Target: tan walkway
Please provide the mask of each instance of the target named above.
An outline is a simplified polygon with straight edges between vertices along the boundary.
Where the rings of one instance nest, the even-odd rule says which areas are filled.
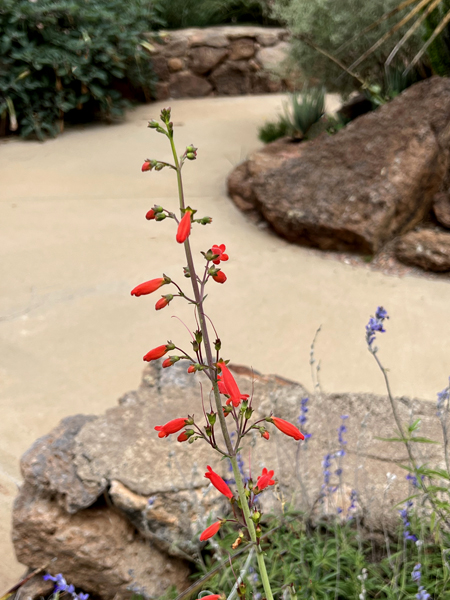
[[[183,249],[175,243],[174,223],[147,222],[143,215],[155,203],[176,207],[176,183],[172,172],[140,173],[144,158],[170,158],[164,137],[146,128],[147,120],[158,116],[161,105],[143,106],[129,114],[125,123],[115,126],[92,126],[67,133],[43,144],[18,141],[0,143],[0,220],[1,224],[0,341],[0,581],[2,588],[14,582],[23,570],[15,561],[9,539],[11,506],[20,478],[17,460],[36,438],[48,432],[61,418],[76,413],[99,413],[116,403],[118,397],[139,384],[143,353],[169,339],[188,345],[187,333],[173,314],[192,324],[192,310],[175,301],[170,308],[157,313],[153,310],[154,298],[132,298],[129,292],[134,285],[165,273],[187,285],[180,273]],[[364,345],[364,325],[376,306],[382,303],[392,315],[379,354],[390,369],[394,393],[433,399],[436,392],[445,386],[450,370],[450,284],[419,278],[398,279],[339,263],[288,243],[249,223],[225,195],[225,176],[257,145],[257,126],[277,113],[282,98],[274,96],[181,101],[171,102],[180,151],[191,141],[199,147],[198,160],[185,166],[185,183],[189,204],[215,220],[211,226],[195,228],[193,241],[196,254],[216,243],[226,243],[231,259],[226,266],[227,284],[211,284],[209,311],[222,337],[225,357],[267,373],[275,373],[310,385],[309,347],[317,326],[324,326],[316,351],[322,362],[322,382],[327,391],[384,391],[381,379]],[[379,424],[382,434],[388,424]]]

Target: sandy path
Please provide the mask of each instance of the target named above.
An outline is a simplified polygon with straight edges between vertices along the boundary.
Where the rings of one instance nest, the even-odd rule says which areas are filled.
[[[169,316],[176,314],[190,323],[192,311],[177,301],[160,313],[154,312],[152,298],[130,298],[131,287],[164,272],[184,283],[178,272],[183,250],[175,243],[173,222],[146,222],[143,215],[156,202],[168,207],[176,207],[176,183],[172,172],[139,173],[145,157],[170,158],[164,137],[146,128],[147,119],[158,116],[162,104],[138,107],[122,125],[85,127],[43,144],[10,140],[0,145],[0,221],[2,225],[0,296],[0,408],[0,583],[2,588],[14,582],[24,569],[16,563],[9,539],[11,506],[20,478],[17,459],[32,443],[70,413],[100,413],[114,404],[119,396],[138,385],[143,364],[141,357],[147,350],[170,339],[188,345],[187,335],[180,323]],[[209,312],[219,329],[227,359],[309,384],[309,346],[318,325],[324,326],[316,350],[322,362],[322,381],[326,391],[383,391],[382,381],[364,344],[364,324],[379,303],[388,308],[391,318],[379,354],[390,368],[394,393],[433,399],[450,373],[450,286],[445,282],[412,277],[402,279],[329,260],[316,253],[289,244],[248,222],[225,195],[225,175],[258,145],[257,126],[277,113],[282,98],[265,96],[171,102],[180,150],[191,141],[200,148],[197,162],[186,164],[185,183],[189,204],[215,219],[212,226],[196,228],[193,240],[196,253],[216,243],[226,243],[231,259],[224,269],[229,279],[224,286],[211,283]]]

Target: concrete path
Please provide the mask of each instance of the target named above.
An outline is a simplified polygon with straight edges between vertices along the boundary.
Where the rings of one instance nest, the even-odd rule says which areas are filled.
[[[32,443],[66,416],[77,413],[101,413],[139,383],[144,352],[171,339],[188,346],[187,332],[173,314],[192,325],[192,309],[177,301],[159,313],[153,310],[155,298],[131,298],[130,291],[136,284],[165,273],[186,285],[179,268],[183,264],[182,249],[175,241],[174,222],[146,222],[144,214],[155,202],[176,209],[176,183],[173,172],[140,173],[144,158],[170,159],[166,139],[147,128],[147,120],[158,116],[162,104],[152,104],[129,113],[125,122],[115,126],[91,126],[74,130],[44,144],[14,140],[0,143],[0,220],[1,224],[0,333],[0,578],[1,590],[17,580],[23,569],[15,560],[9,539],[11,506],[20,480],[18,458]],[[310,385],[309,346],[319,324],[323,326],[317,345],[323,387],[328,391],[384,392],[382,378],[364,345],[364,326],[378,304],[389,310],[388,332],[380,340],[380,357],[389,368],[394,393],[434,400],[437,391],[445,387],[450,370],[450,285],[445,282],[412,277],[402,279],[343,264],[290,244],[249,223],[225,195],[225,175],[259,145],[256,129],[281,109],[280,96],[264,96],[178,101],[171,102],[180,152],[191,142],[199,147],[198,160],[185,165],[185,186],[189,204],[215,220],[211,226],[194,228],[193,242],[196,256],[215,243],[225,243],[231,259],[224,268],[229,280],[222,286],[211,282],[208,309],[223,341],[224,356],[265,373],[275,373]],[[388,433],[385,422],[379,433]]]

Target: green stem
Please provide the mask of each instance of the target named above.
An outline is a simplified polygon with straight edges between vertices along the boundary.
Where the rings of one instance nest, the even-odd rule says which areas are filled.
[[[214,369],[211,378],[218,417],[225,443],[231,463],[242,509],[250,538],[255,546],[258,565],[262,583],[267,600],[273,600],[273,596],[269,581],[262,550],[258,541],[254,524],[251,516],[243,481],[238,466],[236,455],[236,451],[233,447],[223,412],[221,400],[217,382],[216,370]],[[188,236],[184,244],[185,252],[198,313],[199,324],[203,337],[203,341],[208,367],[214,368],[214,363],[206,320],[203,308],[203,297],[200,290]],[[176,168],[180,207],[181,211],[185,209],[184,193],[180,165],[172,135],[169,131],[168,135]]]

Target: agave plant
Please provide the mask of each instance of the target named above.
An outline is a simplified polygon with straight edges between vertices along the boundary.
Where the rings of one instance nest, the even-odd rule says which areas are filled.
[[[320,121],[325,112],[325,92],[324,88],[310,88],[305,87],[300,93],[293,93],[289,95],[289,101],[284,103],[284,119],[287,125],[289,133],[292,137],[299,138],[307,138],[314,125]]]

